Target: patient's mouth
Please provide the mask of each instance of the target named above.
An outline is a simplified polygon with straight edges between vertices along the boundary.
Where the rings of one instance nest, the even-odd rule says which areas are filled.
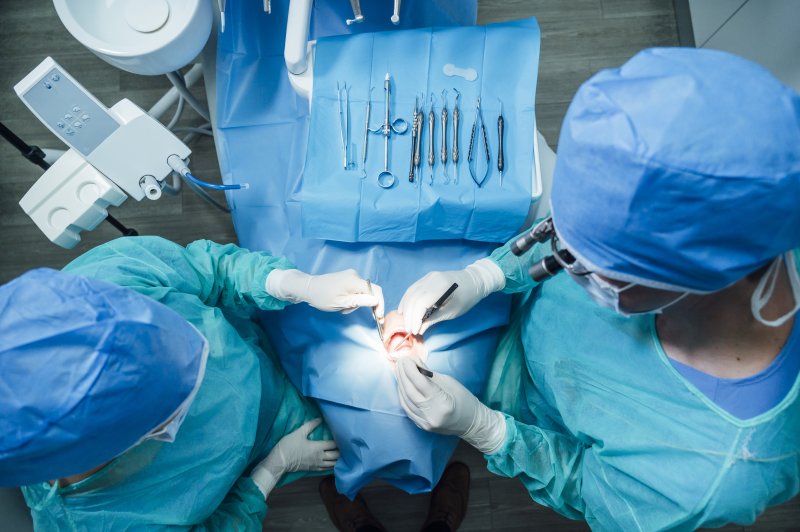
[[[413,337],[408,335],[405,331],[398,331],[391,335],[386,345],[387,351],[392,352],[404,350],[408,350],[412,348],[412,341]]]

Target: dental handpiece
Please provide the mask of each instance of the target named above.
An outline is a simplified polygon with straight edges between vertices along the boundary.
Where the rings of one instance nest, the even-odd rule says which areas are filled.
[[[432,99],[430,110],[428,116],[428,129],[429,127],[428,135],[429,139],[428,150],[428,163],[431,171],[430,184],[433,184],[434,179],[433,170],[435,159],[435,143],[434,139],[435,121],[436,121],[435,116],[434,108]]]

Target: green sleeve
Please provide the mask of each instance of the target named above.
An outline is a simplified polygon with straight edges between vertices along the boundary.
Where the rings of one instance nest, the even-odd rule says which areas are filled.
[[[534,263],[542,259],[551,253],[550,243],[537,244],[521,256],[518,257],[511,252],[511,244],[524,234],[528,233],[530,229],[515,236],[504,245],[496,249],[489,258],[497,264],[504,273],[506,281],[503,293],[518,293],[528,291],[538,284],[529,277],[528,270]],[[542,220],[536,220],[531,228],[538,224]]]
[[[287,259],[274,257],[262,252],[251,252],[232,244],[222,245],[205,240],[196,241],[184,247],[161,238],[160,237],[123,237],[99,246],[74,260],[63,269],[67,272],[95,278],[131,288],[159,300],[169,291],[196,296],[208,306],[225,307],[247,307],[274,310],[284,308],[288,303],[275,299],[266,292],[265,283],[268,274],[275,269],[290,269],[294,267]]]
[[[191,529],[198,532],[203,531],[243,531],[261,530],[267,513],[267,505],[263,495],[250,477],[240,477],[222,503],[210,517],[200,525],[194,527]]]
[[[580,442],[571,436],[520,423],[506,415],[507,429],[505,444],[496,452],[486,456],[489,471],[508,478],[519,477],[534,501],[551,508],[571,519],[583,519],[585,506],[581,497],[582,477],[582,468],[585,446]]]

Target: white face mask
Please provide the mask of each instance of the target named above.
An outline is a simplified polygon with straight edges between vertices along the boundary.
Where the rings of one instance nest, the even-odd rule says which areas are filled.
[[[660,314],[665,309],[681,300],[687,296],[688,292],[681,293],[673,300],[661,306],[651,310],[634,312],[627,312],[620,309],[619,294],[637,285],[631,282],[623,286],[615,286],[594,273],[590,273],[582,276],[571,274],[571,277],[589,293],[590,297],[602,307],[610,309],[623,316],[627,317],[644,314]]]
[[[793,252],[789,252],[775,259],[760,280],[751,298],[751,311],[756,320],[769,327],[778,327],[784,324],[800,309],[800,281]],[[762,315],[762,311],[772,297],[779,275],[781,263],[785,263],[795,303],[794,307],[787,313],[774,320],[766,320]]]

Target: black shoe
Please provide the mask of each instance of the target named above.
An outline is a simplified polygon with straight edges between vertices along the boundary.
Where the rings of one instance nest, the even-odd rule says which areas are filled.
[[[363,497],[359,493],[352,502],[345,496],[336,491],[334,476],[327,476],[319,483],[319,492],[328,514],[335,527],[342,532],[388,532],[370,511]]]
[[[422,532],[445,531],[455,531],[463,521],[466,514],[469,500],[470,476],[469,468],[461,462],[454,462],[449,465],[444,472],[439,482],[432,492],[428,515],[422,527]]]

